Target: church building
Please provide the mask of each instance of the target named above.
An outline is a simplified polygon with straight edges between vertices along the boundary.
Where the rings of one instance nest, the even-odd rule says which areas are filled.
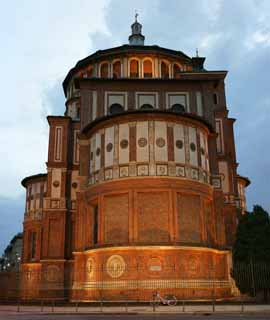
[[[179,298],[212,298],[214,287],[216,297],[230,297],[232,293],[232,281],[230,277],[231,259],[231,249],[237,225],[237,213],[245,210],[245,188],[249,183],[248,179],[238,175],[233,128],[235,120],[229,117],[226,102],[224,81],[228,71],[219,70],[211,71],[204,68],[205,59],[197,54],[192,58],[181,51],[164,48],[157,45],[145,45],[141,26],[136,17],[129,40],[129,44],[98,51],[79,61],[68,73],[62,84],[66,99],[64,116],[47,116],[49,127],[49,138],[47,172],[23,178],[22,184],[26,190],[21,275],[21,294],[23,299],[54,298],[72,301],[84,301],[122,299],[150,300],[154,291],[173,294]]]

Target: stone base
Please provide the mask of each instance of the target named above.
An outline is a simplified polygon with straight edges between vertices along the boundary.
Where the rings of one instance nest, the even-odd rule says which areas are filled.
[[[173,246],[134,246],[130,247],[104,248],[90,250],[80,253],[75,253],[75,258],[74,281],[71,296],[71,300],[78,300],[87,301],[103,299],[106,300],[121,300],[125,299],[142,301],[151,299],[154,292],[159,291],[162,295],[169,294],[174,294],[178,299],[219,298],[231,297],[231,285],[229,279],[227,260],[228,252],[206,248]]]

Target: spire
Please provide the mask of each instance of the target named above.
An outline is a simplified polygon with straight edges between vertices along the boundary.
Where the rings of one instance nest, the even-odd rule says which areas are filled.
[[[135,21],[131,26],[132,33],[129,37],[129,44],[132,45],[144,45],[144,41],[145,37],[143,36],[141,32],[142,30],[142,25],[137,21],[138,15],[137,11],[135,11]]]

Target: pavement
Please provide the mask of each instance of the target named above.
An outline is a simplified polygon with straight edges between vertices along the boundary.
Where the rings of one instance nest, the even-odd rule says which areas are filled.
[[[242,316],[244,315],[267,316],[266,319],[270,319],[270,304],[260,305],[251,304],[247,305],[235,304],[217,304],[214,306],[211,304],[179,304],[176,306],[159,306],[154,309],[149,305],[111,305],[100,305],[86,306],[82,304],[64,305],[65,306],[50,305],[48,304],[43,306],[39,305],[27,305],[0,305],[0,319],[7,319],[7,316],[16,316],[20,315],[20,320],[22,315],[66,315],[112,315],[116,316],[117,315],[121,316],[134,315],[180,315],[202,315],[206,316],[215,315],[229,315]]]

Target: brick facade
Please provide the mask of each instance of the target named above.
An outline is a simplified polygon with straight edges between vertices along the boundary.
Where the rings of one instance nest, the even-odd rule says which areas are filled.
[[[243,188],[238,196],[235,147],[233,132],[233,119],[228,118],[224,90],[225,71],[206,71],[203,67],[204,58],[196,57],[190,58],[181,52],[153,46],[124,46],[98,52],[79,62],[68,74],[63,84],[67,100],[65,116],[47,116],[50,128],[48,154],[47,173],[25,178],[22,183],[27,190],[24,230],[24,241],[22,272],[22,298],[34,299],[44,297],[74,300],[117,299],[128,298],[148,301],[154,291],[159,290],[163,293],[172,293],[179,297],[210,298],[214,292],[219,298],[231,296],[231,286],[228,265],[229,249],[234,239],[236,224],[237,199],[245,200]],[[133,58],[138,60],[139,69],[138,78],[132,76],[129,65]],[[152,64],[152,75],[148,64],[148,74],[144,73],[144,62],[148,59]],[[100,73],[101,68],[106,62],[109,66]],[[117,69],[114,74],[114,61],[118,61]],[[118,108],[117,114],[113,112],[113,107]],[[176,64],[180,71],[176,75]]]

